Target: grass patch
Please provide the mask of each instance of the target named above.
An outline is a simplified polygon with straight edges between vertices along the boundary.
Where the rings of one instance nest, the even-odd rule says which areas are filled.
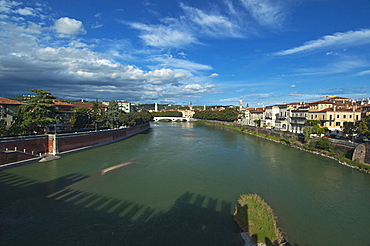
[[[282,235],[276,224],[276,218],[270,206],[260,197],[256,194],[247,194],[239,196],[238,202],[234,216],[235,220],[243,231],[248,232],[251,237],[258,243],[264,243],[268,245],[277,245],[284,240],[283,239]]]

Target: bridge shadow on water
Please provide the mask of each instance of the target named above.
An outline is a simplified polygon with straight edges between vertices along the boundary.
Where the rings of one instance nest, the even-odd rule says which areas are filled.
[[[168,211],[160,211],[149,204],[140,204],[130,201],[95,194],[73,189],[67,186],[90,177],[82,174],[74,174],[62,177],[46,183],[42,183],[2,171],[0,175],[0,187],[1,191],[0,206],[0,245],[187,245],[223,245],[243,245],[238,233],[239,229],[230,214],[232,203],[203,195],[186,192],[175,200],[173,205]]]

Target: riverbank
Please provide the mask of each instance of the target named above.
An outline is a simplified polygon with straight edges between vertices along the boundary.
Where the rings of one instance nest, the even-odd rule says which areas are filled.
[[[331,152],[319,149],[313,147],[308,144],[304,144],[300,142],[295,138],[291,137],[281,138],[275,137],[271,134],[262,134],[255,131],[251,131],[240,125],[236,127],[234,123],[224,122],[220,122],[203,120],[201,121],[197,121],[197,123],[209,124],[210,125],[215,125],[228,128],[242,132],[251,135],[255,136],[271,141],[285,145],[304,151],[308,152],[328,158],[335,160],[340,164],[366,173],[370,174],[370,165],[351,160],[340,154],[339,153]],[[263,130],[268,130],[267,128]]]
[[[261,246],[270,245],[287,245],[277,225],[276,218],[271,207],[259,196],[256,194],[244,194],[239,197],[235,212],[234,213],[234,218],[237,223],[242,230],[242,237],[245,242],[245,246],[257,245]]]

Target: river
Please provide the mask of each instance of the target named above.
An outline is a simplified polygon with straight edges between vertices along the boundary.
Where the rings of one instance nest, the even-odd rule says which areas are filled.
[[[238,246],[242,244],[232,215],[238,196],[243,193],[257,193],[272,207],[278,219],[278,224],[291,244],[297,246],[310,245],[315,246],[326,245],[370,245],[370,175],[341,165],[332,160],[239,132],[215,126],[210,126],[194,123],[152,123],[152,130],[113,144],[68,155],[50,162],[36,163],[0,171],[0,245],[187,245]],[[131,164],[102,174],[101,170],[126,162]]]

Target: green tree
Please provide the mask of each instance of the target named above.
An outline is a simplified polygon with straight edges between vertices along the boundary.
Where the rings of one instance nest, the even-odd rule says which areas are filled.
[[[71,123],[73,128],[76,129],[88,128],[92,122],[89,115],[90,115],[90,109],[87,107],[76,107],[75,109],[75,113],[72,114],[71,119]]]
[[[119,121],[122,125],[131,127],[134,126],[146,123],[152,120],[153,116],[148,112],[146,111],[142,111],[144,112],[129,113],[125,114],[121,114],[119,117]]]
[[[46,125],[52,124],[57,122],[61,120],[61,115],[54,105],[53,100],[56,98],[50,94],[52,93],[39,89],[34,89],[30,91],[37,95],[29,100],[27,104],[19,106],[16,112],[15,119],[15,125],[12,129],[17,128],[16,131],[20,133],[31,133],[29,132],[38,133],[44,133]]]
[[[0,119],[0,136],[2,136],[6,134],[6,123],[4,119]]]
[[[238,111],[234,108],[226,108],[225,110],[215,111],[211,110],[199,111],[195,111],[194,118],[200,119],[215,120],[233,122],[231,121],[236,121],[238,117]]]
[[[344,122],[343,125],[344,126],[343,133],[347,135],[353,135],[355,133],[356,127],[353,122]]]
[[[162,111],[160,112],[152,112],[151,114],[155,117],[182,117],[182,113],[179,111]]]
[[[316,148],[328,151],[332,151],[333,149],[333,147],[329,139],[329,138],[324,137],[322,138],[318,139],[320,140],[314,141],[312,142],[311,145]]]
[[[328,130],[327,126],[322,128],[318,126],[320,125],[315,125],[313,126],[307,126],[303,128],[304,138],[305,141],[307,142],[310,138],[311,134],[325,134]]]
[[[119,123],[119,116],[122,112],[123,113],[119,108],[118,102],[114,100],[111,100],[109,103],[107,111],[107,120],[112,124],[115,126],[117,126]]]
[[[361,120],[359,124],[356,132],[359,134],[365,135],[370,134],[369,127],[367,123],[367,121],[368,120],[364,119],[362,120]]]
[[[96,125],[94,126],[99,126],[106,122],[106,117],[102,107],[97,100],[92,102],[93,106],[90,111],[90,116],[93,121],[93,123]]]

